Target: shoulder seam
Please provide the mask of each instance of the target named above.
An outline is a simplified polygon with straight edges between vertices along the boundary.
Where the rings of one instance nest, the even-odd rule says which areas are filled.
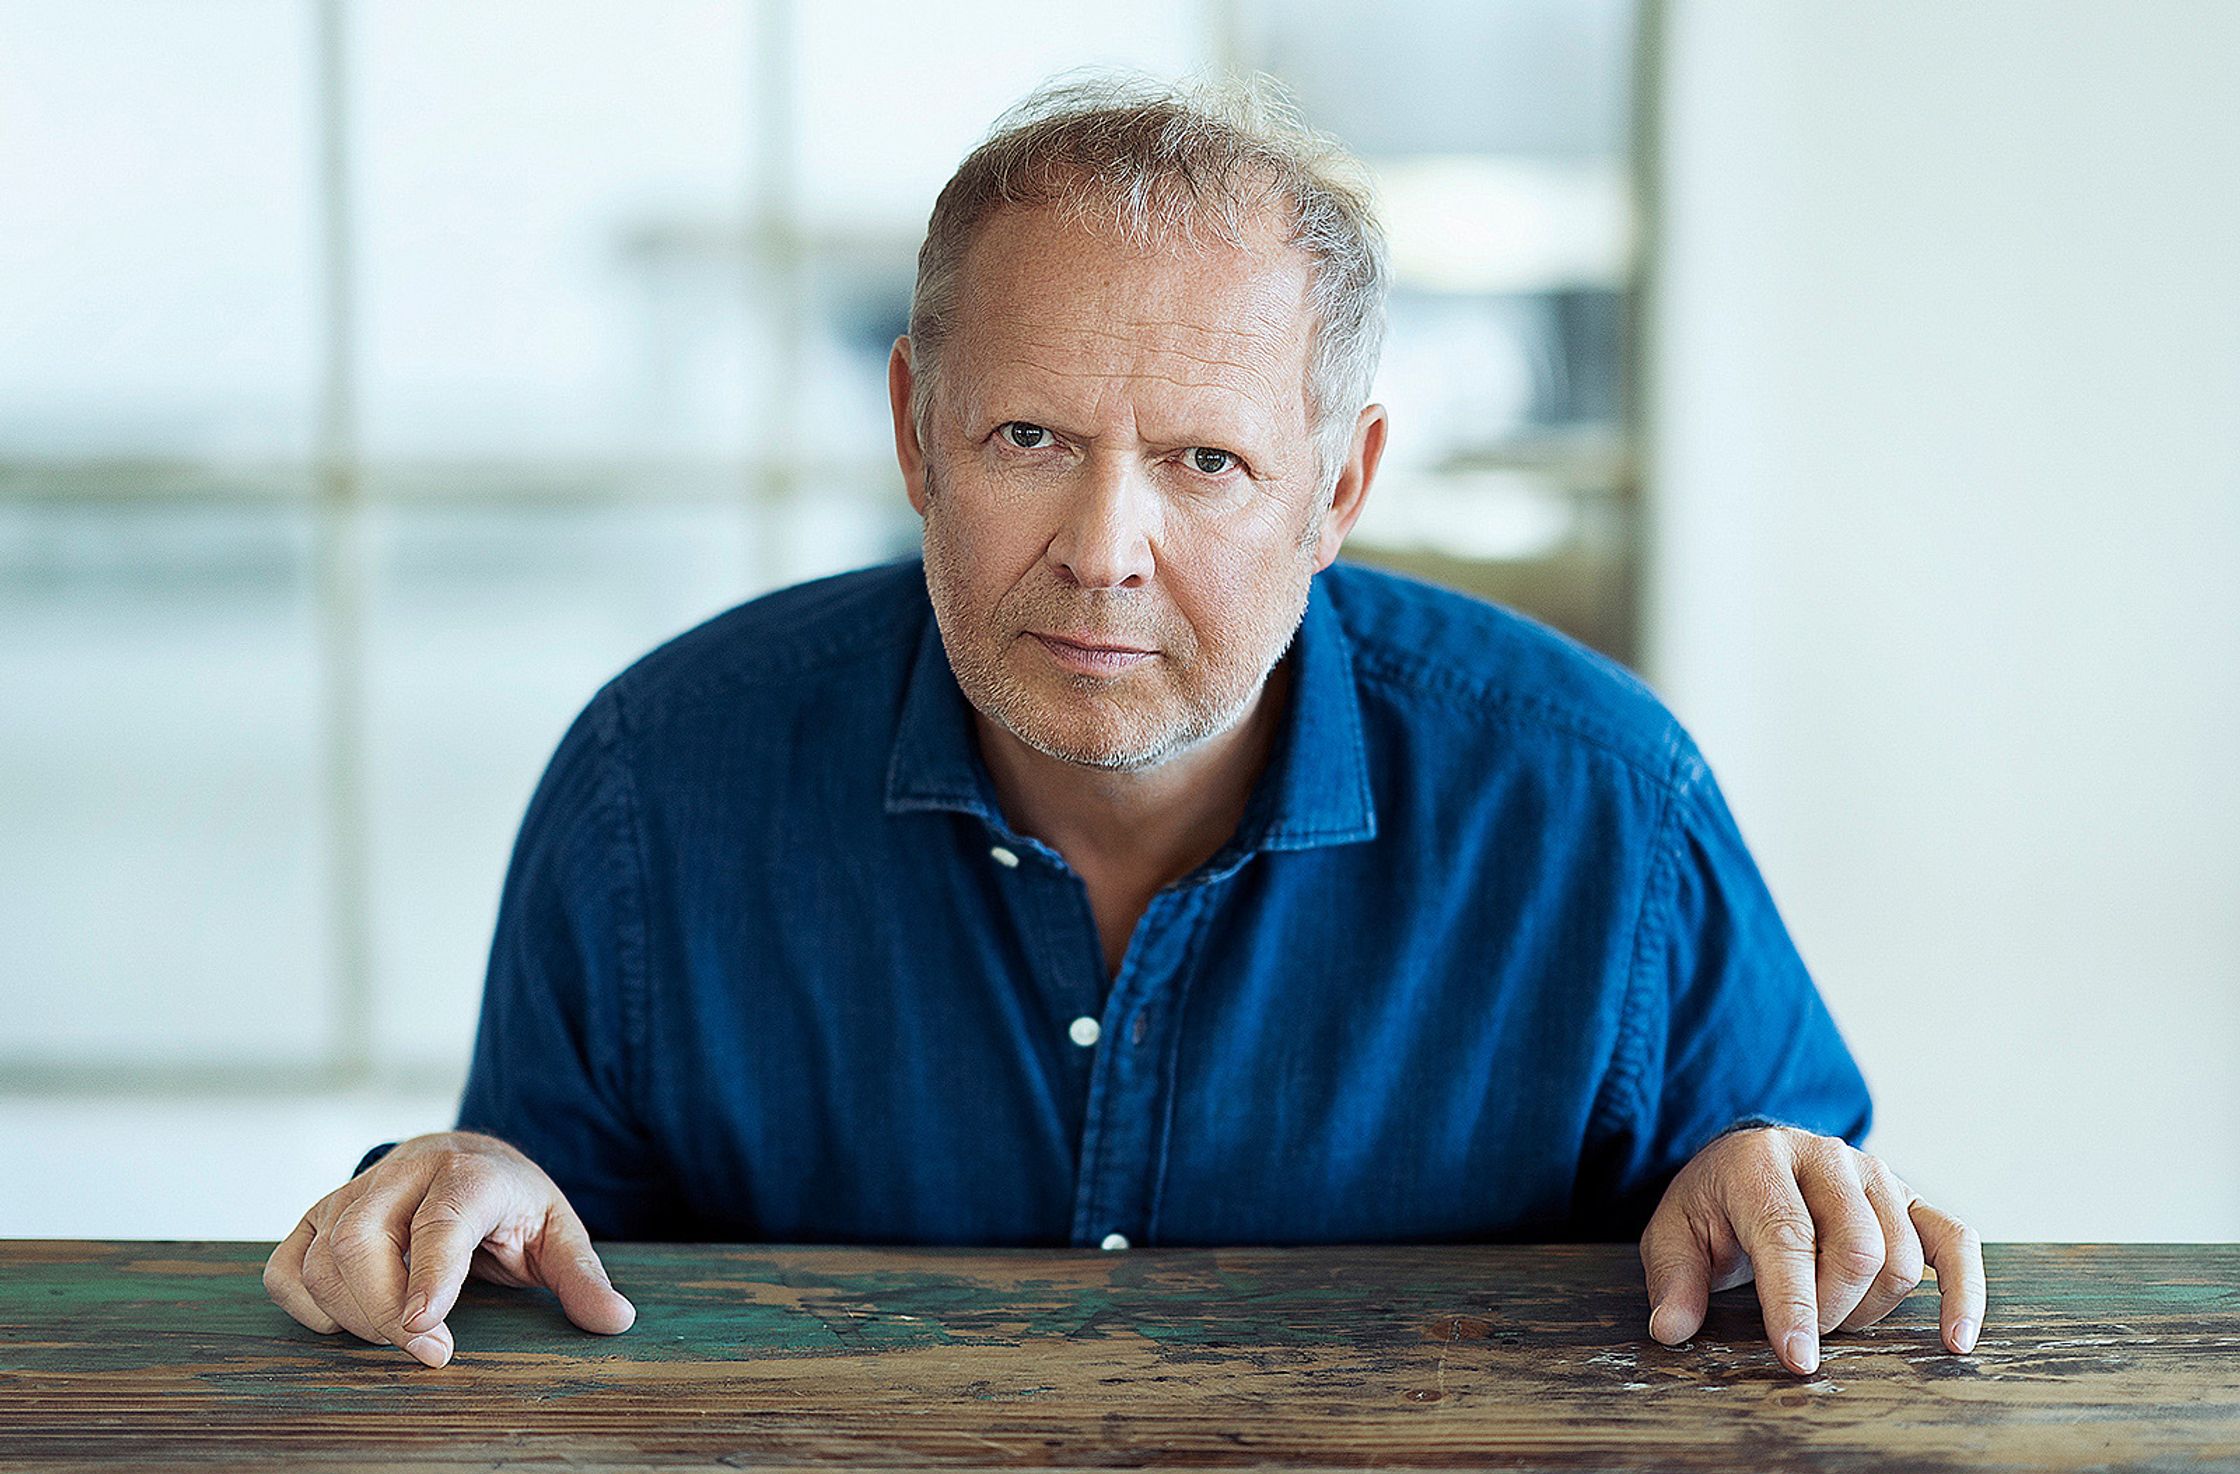
[[[911,560],[897,560],[766,591],[715,614],[634,661],[613,679],[643,701],[690,700],[718,684],[755,685],[797,678],[911,644],[918,638],[925,612],[922,581],[912,580],[916,597],[905,596],[906,623],[895,629],[866,629],[863,611],[878,609],[895,588],[872,579],[871,575],[904,573]],[[758,606],[858,579],[856,586],[825,602],[815,623],[838,623],[791,648],[783,638],[770,642],[778,648],[739,649],[740,636],[717,628],[728,623],[754,623]],[[672,658],[670,652],[698,637],[714,641],[713,653],[696,650]]]
[[[843,668],[848,664],[914,645],[920,635],[915,624],[910,630],[870,642],[836,641],[743,668],[736,667],[706,671],[656,684],[651,690],[644,689],[647,681],[632,668],[616,678],[616,684],[636,688],[633,693],[651,700],[690,702],[724,686],[752,687],[815,675]]]
[[[1536,725],[1600,749],[1672,795],[1693,783],[1692,773],[1676,778],[1673,771],[1682,768],[1688,745],[1676,719],[1666,714],[1661,767],[1641,752],[1617,742],[1577,716],[1572,708],[1532,696],[1454,679],[1410,664],[1392,661],[1378,651],[1355,646],[1357,666],[1365,677],[1483,719]]]

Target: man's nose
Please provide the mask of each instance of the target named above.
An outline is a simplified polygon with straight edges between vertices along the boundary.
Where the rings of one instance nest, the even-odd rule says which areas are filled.
[[[1105,458],[1094,456],[1086,458],[1069,491],[1063,520],[1048,545],[1046,556],[1069,580],[1084,588],[1138,588],[1151,581],[1154,565],[1152,547],[1160,513],[1156,492],[1144,475],[1119,457]]]

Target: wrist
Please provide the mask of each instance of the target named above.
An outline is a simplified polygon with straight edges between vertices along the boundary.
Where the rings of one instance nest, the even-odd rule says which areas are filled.
[[[1704,1145],[1708,1145],[1728,1136],[1754,1130],[1773,1129],[1804,1129],[1790,1122],[1761,1114],[1751,1114],[1739,1118],[1712,1136]]]

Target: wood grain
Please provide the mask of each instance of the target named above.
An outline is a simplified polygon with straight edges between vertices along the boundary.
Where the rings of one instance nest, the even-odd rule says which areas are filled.
[[[1638,1256],[1630,1245],[1051,1251],[609,1244],[601,1252],[640,1317],[620,1338],[576,1332],[548,1294],[472,1283],[451,1319],[458,1354],[432,1371],[393,1349],[305,1330],[265,1298],[259,1277],[269,1244],[0,1241],[0,1469],[705,1469],[824,1466],[1656,1469],[2179,1469],[2240,1467],[2240,1245],[1987,1245],[1991,1305],[1978,1349],[1959,1357],[1940,1347],[1933,1281],[1873,1328],[1828,1338],[1818,1374],[1796,1379],[1773,1358],[1749,1286],[1718,1294],[1701,1335],[1678,1349],[1649,1340]]]

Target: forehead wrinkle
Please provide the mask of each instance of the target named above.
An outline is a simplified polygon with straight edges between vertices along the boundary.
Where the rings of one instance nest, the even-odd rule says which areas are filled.
[[[1232,355],[1218,351],[1194,351],[1178,344],[1148,341],[1145,334],[1106,327],[1054,330],[1040,323],[1035,329],[1021,334],[1004,355],[1014,362],[1023,362],[1044,373],[1069,377],[1158,377],[1184,386],[1191,382],[1187,365],[1211,371],[1201,378],[1207,386],[1236,389],[1240,379],[1262,389],[1273,383],[1263,354]]]
[[[1265,350],[1276,345],[1265,345],[1245,334],[1228,335],[1243,340],[1242,345],[1262,347],[1262,351],[1239,355],[1214,352],[1194,352],[1179,344],[1154,344],[1147,351],[1154,356],[1180,358],[1208,368],[1235,370],[1250,376],[1264,386],[1271,383],[1270,361],[1278,355]],[[1137,340],[1141,335],[1116,333],[1112,335]]]
[[[1291,345],[1286,335],[1261,327],[1232,327],[1220,322],[1172,319],[1134,319],[1117,326],[1093,320],[1055,330],[1046,317],[1024,320],[1019,337],[1031,346],[1060,349],[1083,342],[1112,342],[1155,353],[1171,353],[1203,363],[1253,367],[1256,360],[1279,356]],[[1184,345],[1199,340],[1200,352]],[[1024,314],[1009,314],[1017,322]]]
[[[1055,377],[1159,380],[1183,388],[1216,388],[1250,397],[1265,395],[1273,397],[1279,385],[1277,355],[1265,352],[1238,355],[1214,351],[1194,351],[1177,343],[1145,342],[1147,335],[1122,329],[1097,327],[1059,334],[1046,331],[1027,336],[1014,358]],[[1074,352],[1086,338],[1123,346],[1129,351],[1108,361],[1073,368],[1065,363],[1083,356]],[[1187,365],[1211,371],[1198,377],[1187,373]]]

